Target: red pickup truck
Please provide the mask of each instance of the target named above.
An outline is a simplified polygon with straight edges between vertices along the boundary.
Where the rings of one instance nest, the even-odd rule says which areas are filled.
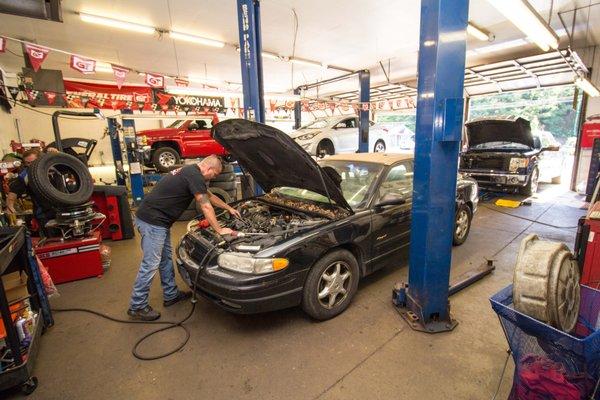
[[[219,122],[217,114],[204,114],[188,119],[176,120],[166,128],[138,131],[137,136],[137,142],[146,150],[146,162],[152,165],[161,172],[166,172],[181,162],[181,158],[193,158],[204,157],[215,154],[221,156],[228,154],[222,146],[215,141],[211,135],[211,128]]]

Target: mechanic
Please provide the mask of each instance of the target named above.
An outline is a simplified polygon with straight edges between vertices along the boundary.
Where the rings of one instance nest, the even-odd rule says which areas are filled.
[[[22,158],[23,162],[22,167],[16,178],[9,183],[9,192],[6,199],[8,215],[16,215],[15,203],[18,198],[28,195],[33,203],[33,215],[36,219],[39,226],[39,230],[40,236],[48,237],[50,232],[45,226],[47,222],[55,217],[55,211],[38,198],[34,192],[30,188],[28,182],[28,173],[29,167],[36,159],[40,157],[41,153],[38,149],[29,149],[24,152]],[[52,152],[58,151],[55,149],[47,149]]]
[[[192,293],[179,290],[175,282],[175,276],[170,238],[170,229],[172,225],[189,206],[194,197],[206,219],[214,230],[221,235],[232,234],[232,229],[221,227],[214,212],[213,205],[226,210],[233,216],[239,218],[239,212],[231,207],[207,190],[207,182],[221,173],[222,167],[220,159],[216,156],[212,155],[193,165],[189,165],[167,173],[144,199],[137,210],[135,224],[140,234],[143,257],[133,288],[128,314],[132,319],[151,321],[160,318],[160,313],[154,310],[148,302],[150,288],[154,275],[159,271],[163,293],[163,306],[168,307],[191,297]]]

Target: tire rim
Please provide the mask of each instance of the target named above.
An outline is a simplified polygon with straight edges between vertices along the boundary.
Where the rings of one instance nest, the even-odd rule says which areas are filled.
[[[533,193],[537,193],[538,187],[538,174],[537,169],[535,169],[532,174],[531,179],[531,192]]]
[[[60,164],[54,164],[48,170],[48,175],[49,181],[55,189],[61,192],[70,194],[75,193],[81,188],[81,182],[77,173],[73,169],[66,165]]]
[[[458,212],[456,219],[455,235],[458,240],[462,240],[466,234],[467,230],[468,230],[469,220],[468,212],[466,210],[462,209]]]
[[[379,142],[375,144],[375,147],[374,152],[385,152],[386,149],[384,144],[385,143]]]
[[[166,167],[170,167],[175,165],[176,161],[175,157],[172,153],[166,152],[159,155],[159,162],[162,166]]]
[[[343,261],[336,261],[328,266],[323,272],[319,280],[317,297],[321,306],[327,309],[331,309],[339,305],[347,298],[349,286],[351,282],[352,274],[349,265]]]

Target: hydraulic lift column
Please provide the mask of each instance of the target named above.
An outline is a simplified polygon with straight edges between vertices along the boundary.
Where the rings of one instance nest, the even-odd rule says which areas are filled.
[[[439,332],[453,329],[457,323],[451,316],[448,297],[452,242],[454,228],[457,169],[463,117],[463,92],[467,20],[468,16],[468,0],[421,0],[420,42],[418,66],[418,98],[417,103],[415,161],[411,231],[409,281],[408,288],[396,287],[394,291],[394,303],[400,307],[399,312],[412,328],[428,332]]]
[[[260,23],[260,0],[237,0],[237,5],[241,70],[243,88],[244,118],[258,122],[265,123],[264,88],[263,81],[261,32]],[[254,194],[258,195],[262,194],[262,190],[253,181],[250,185],[254,187]]]
[[[364,110],[362,106],[370,101],[370,74],[369,70],[358,71],[360,93],[359,98],[361,103],[361,107],[359,111],[359,140],[358,153],[369,152],[369,109]]]

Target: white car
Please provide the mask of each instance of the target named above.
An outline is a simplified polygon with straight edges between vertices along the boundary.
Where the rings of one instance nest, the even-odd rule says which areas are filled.
[[[321,118],[317,119],[312,122],[289,134],[295,141],[311,155],[329,155],[354,152],[358,151],[359,135],[359,118],[356,116],[347,116],[340,116]],[[369,121],[369,152],[384,152],[387,150],[398,146],[399,138],[398,134],[392,134],[374,122]]]

